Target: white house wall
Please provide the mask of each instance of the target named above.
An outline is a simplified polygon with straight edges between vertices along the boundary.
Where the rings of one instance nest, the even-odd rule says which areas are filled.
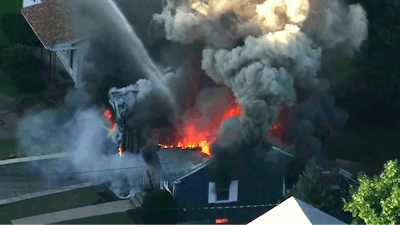
[[[41,4],[42,2],[42,0],[35,0],[37,1],[31,0],[23,0],[23,8],[33,6],[31,5]]]
[[[54,47],[53,49],[55,50],[57,49],[56,53],[66,70],[74,81],[75,83],[75,87],[77,88],[81,87],[82,84],[80,80],[83,66],[84,64],[84,57],[86,50],[86,45],[83,43],[73,48],[70,46],[68,49],[68,44],[59,45]],[[71,50],[73,50],[74,51],[73,56],[73,64],[72,69],[70,64]],[[61,50],[61,49],[65,49],[66,50]]]

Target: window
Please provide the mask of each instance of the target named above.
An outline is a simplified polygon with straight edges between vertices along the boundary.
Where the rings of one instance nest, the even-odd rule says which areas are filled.
[[[229,183],[221,183],[219,186],[218,183],[216,189],[217,195],[217,201],[228,200],[229,200]]]
[[[238,197],[238,182],[236,179],[235,181],[231,181],[227,183],[229,184],[221,185],[217,190],[216,183],[214,182],[210,182],[209,185],[209,194],[208,203],[223,203],[236,202]]]

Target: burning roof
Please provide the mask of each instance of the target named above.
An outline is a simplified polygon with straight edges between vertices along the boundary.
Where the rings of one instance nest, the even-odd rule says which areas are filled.
[[[210,157],[203,153],[199,150],[183,150],[179,148],[170,148],[166,149],[160,148],[157,152],[158,157],[161,164],[170,181],[183,178],[203,168],[213,162],[214,158]],[[285,151],[281,149],[263,142],[262,146],[258,150],[260,154],[258,156],[261,163],[276,171],[284,174],[293,156]]]
[[[161,148],[157,152],[160,162],[163,168],[169,179],[169,180],[173,180],[177,178],[181,177],[191,172],[208,161],[213,160],[209,156],[203,153],[199,150],[183,150],[179,148],[172,148],[166,149]]]

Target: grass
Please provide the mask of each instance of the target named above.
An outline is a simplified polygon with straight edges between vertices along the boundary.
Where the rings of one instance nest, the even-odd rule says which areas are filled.
[[[388,129],[380,127],[368,127],[356,129],[350,129],[349,127],[345,127],[341,130],[342,134],[328,137],[323,141],[323,149],[328,153],[328,158],[333,159],[339,158],[367,164],[382,164],[391,159],[399,158],[400,156],[399,152],[400,140],[398,137],[400,136],[400,130],[392,129]]]
[[[98,193],[106,191],[106,188],[101,186],[94,186],[92,187],[82,188],[66,192],[49,195],[27,200],[22,201],[0,206],[0,224],[10,224],[11,220],[23,218],[38,215],[85,206],[88,206],[94,204],[100,200],[101,198]]]
[[[3,159],[8,159],[11,153],[12,154],[17,155],[17,149],[18,143],[16,139],[7,139],[5,140],[0,140],[0,160]]]
[[[64,222],[54,223],[55,224],[130,224],[134,223],[132,221],[126,212],[121,212],[123,213],[116,213],[91,217],[73,220],[63,221]]]

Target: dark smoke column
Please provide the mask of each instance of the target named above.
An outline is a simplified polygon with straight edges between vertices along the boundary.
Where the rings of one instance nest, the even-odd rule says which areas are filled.
[[[329,84],[317,76],[320,69],[323,50],[351,55],[358,50],[367,33],[367,21],[365,12],[359,4],[347,6],[340,0],[299,0],[283,1],[261,0],[237,1],[211,1],[193,0],[189,1],[167,0],[162,13],[153,15],[153,22],[165,26],[165,36],[167,40],[185,43],[193,43],[199,40],[205,43],[201,68],[217,83],[224,84],[232,89],[239,104],[243,106],[243,112],[241,118],[233,118],[222,125],[219,135],[221,145],[231,144],[230,149],[237,145],[237,138],[241,137],[245,140],[265,135],[269,126],[277,119],[277,104],[286,103],[293,108],[293,131],[300,154],[320,152],[321,143],[313,135],[314,129],[332,121],[342,125],[346,118],[346,113],[334,107],[333,100],[329,92]],[[236,136],[235,141],[229,142],[231,136]],[[243,40],[241,44],[235,46],[238,40]],[[294,87],[293,83],[298,83],[300,88]]]

